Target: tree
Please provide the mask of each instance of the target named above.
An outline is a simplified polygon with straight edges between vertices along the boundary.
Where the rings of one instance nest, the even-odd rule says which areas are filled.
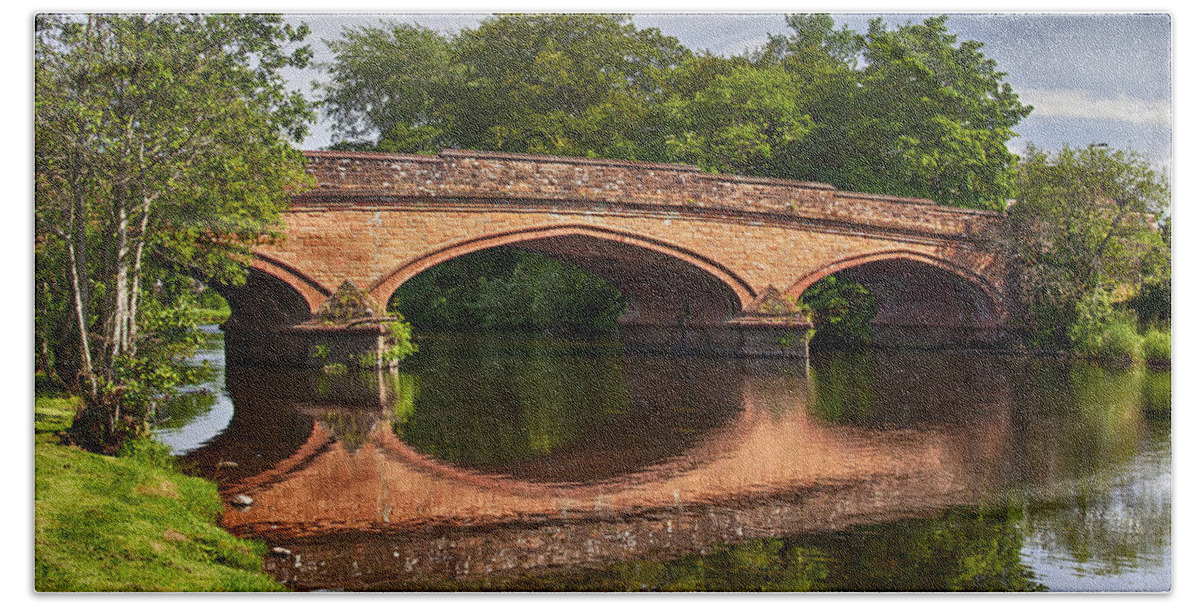
[[[302,137],[312,114],[301,96],[286,91],[279,70],[306,65],[311,52],[304,46],[287,53],[284,46],[302,41],[308,29],[283,25],[278,15],[40,15],[35,24],[35,153],[36,279],[40,288],[36,323],[45,352],[44,363],[65,382],[83,392],[86,402],[72,433],[93,448],[112,448],[143,427],[155,398],[179,378],[174,365],[189,344],[186,302],[191,275],[233,284],[243,279],[252,243],[275,234],[289,193],[307,184],[299,154],[287,142]]]
[[[1070,343],[1070,328],[1082,322],[1103,323],[1114,302],[1128,299],[1144,282],[1156,282],[1169,272],[1170,252],[1165,237],[1171,192],[1165,178],[1135,154],[1094,146],[1080,149],[1066,146],[1054,155],[1030,146],[1020,164],[1016,179],[1016,198],[1008,213],[1013,249],[1023,266],[1022,297],[1028,312],[1027,322],[1039,343],[1062,346]]]
[[[789,148],[804,140],[815,124],[806,111],[809,104],[807,92],[795,75],[780,66],[757,67],[749,64],[734,65],[727,73],[715,75],[709,83],[681,104],[683,119],[678,130],[667,137],[667,144],[675,158],[710,170],[753,175],[772,176],[786,173],[788,168],[779,166]]]
[[[1033,108],[1021,104],[994,60],[986,59],[981,51],[983,44],[976,41],[959,42],[946,28],[947,17],[942,16],[888,30],[879,19],[872,20],[865,40],[864,57],[866,64],[860,75],[861,88],[851,99],[858,118],[848,130],[860,154],[849,166],[855,189],[931,198],[943,204],[1001,210],[1011,190],[1011,171],[1015,158],[1005,145],[1015,134],[1012,130]]]
[[[980,41],[960,41],[947,29],[945,15],[890,29],[879,19],[872,20],[865,36],[846,29],[835,30],[829,15],[789,15],[790,37],[774,36],[765,48],[759,63],[783,65],[812,91],[809,111],[815,124],[810,135],[784,154],[788,161],[778,164],[781,177],[826,181],[844,189],[928,198],[949,205],[1000,210],[1009,196],[1014,158],[1005,145],[1015,134],[1012,130],[1033,108],[1021,104],[994,60],[985,58]]]
[[[453,119],[444,106],[461,78],[462,66],[456,63],[451,42],[435,31],[418,26],[391,24],[383,27],[346,30],[340,40],[325,42],[336,58],[334,62],[321,66],[332,74],[329,82],[318,87],[323,93],[321,103],[324,113],[333,120],[335,137],[349,138],[340,148],[375,147],[375,142],[368,142],[363,138],[378,135],[378,148],[385,151],[433,153],[447,146]]]
[[[375,141],[356,139],[335,146],[406,152],[433,152],[442,147],[694,163],[707,170],[830,182],[843,189],[932,198],[943,204],[1000,210],[1009,196],[1015,156],[1006,149],[1014,127],[1029,113],[977,41],[960,41],[946,29],[946,16],[890,29],[877,19],[865,35],[835,26],[829,15],[789,15],[790,36],[773,36],[762,49],[736,58],[694,53],[654,28],[639,29],[624,15],[501,15],[450,38],[419,27],[395,25],[346,32],[342,40],[327,42],[335,54],[323,103],[344,137],[375,136]]]
[[[418,26],[390,24],[345,32],[340,40],[326,41],[336,58],[324,67],[331,77],[321,101],[325,113],[335,120],[336,136],[355,138],[336,147],[365,147],[385,151],[430,153],[446,147],[586,156],[647,157],[645,120],[655,98],[662,95],[661,73],[690,54],[679,42],[652,29],[637,29],[626,15],[555,14],[551,15],[500,15],[487,20],[478,27],[451,38]],[[375,142],[362,142],[362,136],[374,135]]]
[[[459,56],[467,70],[464,94],[456,98],[456,139],[467,147],[519,152],[646,159],[646,144],[653,145],[654,130],[645,126],[650,110],[663,95],[661,80],[667,71],[691,54],[684,46],[653,28],[637,29],[627,15],[558,14],[554,15],[503,15],[487,20],[476,29],[464,31],[457,41]]]

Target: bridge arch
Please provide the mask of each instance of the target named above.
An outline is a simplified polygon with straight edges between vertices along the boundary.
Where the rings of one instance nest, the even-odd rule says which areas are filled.
[[[879,342],[901,344],[909,342],[916,344],[967,341],[988,341],[991,333],[998,328],[1004,315],[1003,300],[998,289],[983,277],[969,269],[937,256],[908,250],[888,250],[845,258],[826,265],[796,281],[786,292],[789,297],[800,298],[807,289],[822,279],[835,274],[850,278],[864,285],[877,299],[880,309],[872,321]]]
[[[828,276],[850,268],[876,262],[892,260],[907,260],[935,267],[958,277],[968,282],[985,294],[998,309],[1002,300],[999,291],[988,281],[977,273],[939,257],[908,250],[888,250],[844,258],[829,264],[809,274],[795,282],[785,293],[790,297],[797,299],[814,283]]]
[[[222,326],[227,331],[269,331],[294,325],[306,321],[311,317],[312,307],[311,301],[291,283],[275,273],[264,269],[256,262],[248,269],[245,284],[234,286],[211,282],[210,287],[225,299],[231,310],[230,316]]]
[[[300,271],[289,265],[265,255],[255,252],[251,268],[270,276],[292,288],[306,303],[310,313],[316,311],[319,305],[328,298],[332,292]]]
[[[653,238],[587,225],[563,224],[494,233],[464,240],[431,251],[405,263],[384,276],[368,291],[378,302],[386,302],[401,285],[422,272],[446,261],[479,251],[504,246],[512,246],[549,256],[573,264],[609,281],[625,295],[630,307],[623,322],[674,321],[682,316],[693,316],[700,322],[722,323],[753,302],[757,294],[750,284],[720,263],[682,247]]]

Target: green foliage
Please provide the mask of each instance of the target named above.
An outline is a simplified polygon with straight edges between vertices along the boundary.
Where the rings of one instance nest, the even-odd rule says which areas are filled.
[[[785,175],[791,172],[779,162],[790,148],[803,142],[815,125],[806,110],[810,104],[809,95],[798,76],[781,65],[758,66],[743,64],[734,66],[728,73],[716,75],[705,87],[696,92],[685,102],[675,101],[680,117],[678,131],[668,134],[666,141],[673,158],[697,165],[707,170],[754,175]]]
[[[815,328],[812,345],[817,348],[844,348],[869,343],[874,335],[869,321],[878,313],[878,304],[874,296],[860,283],[834,275],[830,275],[814,283],[801,296],[801,305],[810,309]]]
[[[382,355],[382,360],[385,365],[392,366],[418,352],[418,347],[413,338],[413,329],[412,324],[407,322],[401,314],[398,318],[386,324],[388,335],[388,347]]]
[[[860,76],[861,89],[850,99],[860,114],[870,119],[856,121],[847,129],[859,147],[871,152],[860,157],[868,162],[854,172],[861,181],[854,189],[933,198],[945,204],[1001,210],[1010,191],[1013,157],[1004,143],[1016,134],[1012,130],[1033,108],[1022,105],[993,60],[984,58],[981,42],[969,41],[959,43],[946,27],[947,18],[942,16],[888,30],[881,19],[872,20],[862,51],[866,65]]]
[[[446,147],[693,163],[707,170],[830,182],[844,189],[926,197],[958,206],[1000,209],[1010,193],[1014,156],[1005,148],[1014,128],[1032,109],[1022,105],[977,41],[958,41],[941,17],[889,29],[876,19],[865,34],[835,28],[829,15],[789,15],[790,36],[774,35],[762,50],[730,58],[693,52],[654,28],[638,29],[626,15],[497,15],[453,37],[415,26],[388,24],[344,32],[340,40],[326,42],[336,58],[324,67],[332,79],[323,89],[322,108],[335,122],[335,136],[349,138],[334,148],[431,153]]]
[[[157,396],[181,380],[177,366],[195,342],[195,284],[189,275],[232,284],[242,281],[252,245],[279,233],[279,215],[291,193],[309,184],[300,156],[287,140],[301,138],[312,115],[300,94],[287,92],[280,69],[305,66],[311,53],[306,46],[287,50],[305,37],[307,27],[293,28],[272,15],[118,14],[63,15],[43,14],[35,22],[35,283],[38,287],[35,314],[39,367],[89,395],[85,407],[105,410],[84,415],[78,433],[102,432],[84,441],[91,445],[118,440],[143,424]]]
[[[334,63],[321,66],[332,73],[330,83],[323,86],[322,110],[334,123],[335,136],[358,140],[382,129],[379,148],[390,151],[433,153],[441,147],[444,134],[440,126],[443,96],[451,89],[450,80],[456,76],[451,67],[452,54],[449,42],[436,32],[419,26],[392,24],[385,27],[343,31],[341,40],[324,41],[337,59]],[[352,149],[354,145],[349,143],[341,149]]]
[[[1077,302],[1076,307],[1075,322],[1068,328],[1068,336],[1074,351],[1084,357],[1129,362],[1136,362],[1143,360],[1142,339],[1138,333],[1136,317],[1128,311],[1117,311],[1104,297],[1092,297]]]
[[[1145,357],[1149,361],[1156,362],[1171,361],[1172,356],[1171,339],[1171,332],[1152,328],[1146,331],[1143,336],[1143,342],[1142,347]]]
[[[392,297],[389,308],[423,329],[477,328],[482,329],[569,329],[579,331],[612,331],[625,307],[623,297],[617,289],[607,282],[576,267],[545,256],[510,248],[502,247],[471,254],[443,263],[420,274],[402,285]]]
[[[167,470],[172,469],[175,465],[175,459],[171,454],[169,446],[147,437],[140,437],[129,441],[124,442],[116,456],[141,464]]]
[[[1111,313],[1106,310],[1141,284],[1169,286],[1169,220],[1170,190],[1164,177],[1135,155],[1096,147],[1081,149],[1067,147],[1052,156],[1031,146],[1022,160],[1017,175],[1016,199],[1009,211],[1011,245],[1023,270],[1018,283],[1035,344],[1057,347],[1085,343],[1084,352],[1096,352],[1101,327]],[[1169,303],[1169,287],[1157,296],[1135,305],[1135,310],[1146,310],[1148,319],[1163,313],[1164,298]],[[1115,330],[1112,340],[1122,340],[1125,330]]]
[[[476,28],[451,38],[421,27],[391,24],[345,32],[340,40],[326,42],[336,59],[324,67],[333,77],[323,90],[322,107],[335,124],[335,133],[342,137],[376,136],[372,149],[401,152],[433,152],[446,147],[592,156],[645,156],[641,136],[649,101],[662,93],[657,73],[688,53],[678,42],[651,29],[637,30],[626,16],[575,14],[531,15],[495,15]]]
[[[1171,285],[1169,280],[1161,280],[1145,284],[1136,296],[1127,301],[1125,305],[1136,312],[1140,321],[1143,325],[1147,324],[1169,322],[1171,318]]]
[[[330,353],[330,347],[326,344],[316,344],[313,348],[313,358],[321,362],[327,360]]]

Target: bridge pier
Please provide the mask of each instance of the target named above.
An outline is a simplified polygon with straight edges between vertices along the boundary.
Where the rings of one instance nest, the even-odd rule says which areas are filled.
[[[620,329],[622,343],[627,351],[683,355],[696,355],[738,357],[761,357],[807,359],[811,324],[806,322],[786,324],[764,324],[731,322],[723,325],[683,325],[675,326],[623,325]]]
[[[347,369],[387,367],[381,356],[387,347],[388,332],[384,324],[379,322],[368,322],[347,327],[343,326],[298,325],[265,329],[242,329],[235,327],[224,327],[226,362],[233,365],[299,368],[322,368],[329,365],[343,364]]]
[[[638,325],[621,325],[622,341],[627,349],[635,351],[742,357],[762,357],[807,359],[813,324],[795,302],[784,296],[773,287],[767,287],[752,304],[725,323],[695,324],[684,321],[672,326]]]

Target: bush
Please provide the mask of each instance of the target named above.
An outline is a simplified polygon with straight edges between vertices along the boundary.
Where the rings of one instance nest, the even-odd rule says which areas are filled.
[[[411,323],[407,322],[402,315],[396,314],[397,318],[387,324],[388,338],[388,348],[382,355],[383,364],[390,366],[394,366],[404,359],[418,351],[417,345],[413,340],[413,328]]]
[[[116,455],[139,463],[167,470],[173,469],[175,461],[168,446],[149,437],[138,437],[127,441],[122,446]]]
[[[1111,321],[1101,326],[1093,333],[1079,337],[1075,341],[1076,352],[1081,355],[1090,358],[1117,360],[1128,362],[1140,361],[1143,357],[1142,339],[1137,332],[1136,323],[1123,319]]]
[[[1169,330],[1165,331],[1157,329],[1150,329],[1145,332],[1142,345],[1144,354],[1147,360],[1152,361],[1170,361],[1172,353],[1171,346],[1171,335]]]
[[[1071,327],[1068,334],[1075,352],[1084,357],[1132,362],[1143,360],[1142,339],[1138,332],[1136,316],[1130,311],[1114,310],[1108,302],[1098,298],[1079,302],[1077,306],[1077,320]]]

